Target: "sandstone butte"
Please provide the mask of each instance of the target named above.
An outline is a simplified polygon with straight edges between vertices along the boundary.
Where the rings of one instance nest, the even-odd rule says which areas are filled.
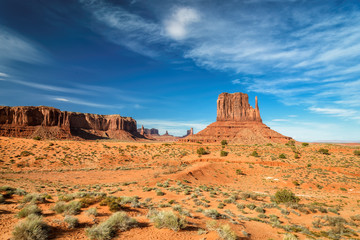
[[[259,144],[272,142],[279,143],[283,143],[292,139],[291,137],[287,137],[271,129],[263,123],[260,114],[257,97],[255,99],[255,108],[251,107],[248,100],[248,94],[238,92],[233,94],[227,93],[221,93],[218,98],[217,103],[217,116],[216,121],[208,126],[203,130],[196,134],[188,136],[178,140],[181,142],[201,142],[208,143],[221,142],[222,140],[226,140],[231,143],[242,144]]]
[[[119,115],[104,115],[81,113],[62,111],[53,107],[39,106],[40,107],[24,106],[14,107],[0,106],[0,136],[15,137],[37,137],[55,139],[105,139],[109,138],[125,140],[133,140],[137,137],[141,137],[137,132],[137,124],[135,120],[129,117],[122,117]]]

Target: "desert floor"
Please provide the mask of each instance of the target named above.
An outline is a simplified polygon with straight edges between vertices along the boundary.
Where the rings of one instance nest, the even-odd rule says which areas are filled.
[[[107,220],[111,215],[118,211],[123,211],[138,222],[130,227],[116,230],[109,235],[117,239],[234,239],[234,232],[238,239],[360,239],[360,145],[320,144],[304,144],[300,143],[255,145],[188,144],[180,143],[97,141],[60,141],[40,140],[0,137],[0,144],[0,239],[11,239],[16,225],[27,220],[23,209],[35,205],[40,208],[43,221],[50,226],[49,239],[89,239],[88,229]],[[181,229],[174,231],[165,226],[161,228],[156,227],[156,221],[149,216],[157,211],[171,211],[181,219],[186,219],[187,226],[179,224]],[[287,188],[299,198],[290,198],[288,202],[282,202],[274,195]],[[59,209],[60,205],[80,203],[80,207],[73,212]],[[78,219],[79,224],[72,224],[64,219],[66,214]],[[196,152],[202,147],[208,154],[200,155]],[[221,156],[221,151],[227,152],[228,156]]]

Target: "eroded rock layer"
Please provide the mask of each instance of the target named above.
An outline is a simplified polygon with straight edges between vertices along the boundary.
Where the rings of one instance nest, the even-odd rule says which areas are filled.
[[[270,142],[284,143],[292,139],[281,134],[271,129],[263,123],[260,115],[260,111],[258,106],[257,97],[255,99],[255,108],[251,107],[248,101],[248,95],[243,93],[235,93],[231,94],[227,93],[221,93],[217,101],[217,121],[209,125],[203,130],[196,134],[188,136],[179,140],[182,142],[204,142],[209,143],[220,142],[225,139],[231,143],[242,144],[260,144]]]
[[[35,107],[28,106],[14,107],[0,106],[0,135],[12,137],[32,137],[37,136],[45,138],[70,139],[72,138],[89,139],[109,138],[129,140],[134,139],[137,134],[136,121],[129,117],[122,117],[119,115],[104,115],[81,113],[62,111],[56,108],[43,106]]]

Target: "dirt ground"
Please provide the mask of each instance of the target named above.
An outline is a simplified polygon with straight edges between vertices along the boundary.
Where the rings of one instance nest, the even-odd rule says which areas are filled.
[[[125,231],[116,231],[113,238],[120,239],[234,239],[221,236],[221,227],[228,224],[238,239],[360,239],[360,155],[360,144],[307,144],[297,143],[253,145],[232,145],[166,142],[70,141],[53,141],[0,137],[0,189],[4,199],[0,205],[0,239],[11,239],[16,225],[25,220],[19,216],[20,210],[30,204],[24,200],[29,195],[46,196],[44,201],[33,201],[42,211],[42,218],[51,228],[50,239],[90,239],[85,230],[105,221],[116,211],[123,211],[138,222],[134,227]],[[157,228],[148,216],[151,209],[162,211],[172,211],[177,215],[186,219],[188,225],[177,232],[167,228]],[[82,204],[81,210],[73,216],[79,220],[79,225],[71,229],[64,219],[64,214],[55,212],[54,207],[59,200],[70,202],[79,200]],[[297,200],[293,199],[287,203],[279,202],[275,195],[284,189],[288,189],[296,195]],[[106,202],[105,194],[123,200],[118,209],[112,209]],[[97,208],[98,216],[92,216],[86,212],[91,208]],[[125,202],[124,197],[132,197],[133,202]],[[200,148],[204,149],[205,154],[197,154]],[[100,198],[93,197],[100,193],[104,195]],[[18,189],[26,191],[26,195]]]

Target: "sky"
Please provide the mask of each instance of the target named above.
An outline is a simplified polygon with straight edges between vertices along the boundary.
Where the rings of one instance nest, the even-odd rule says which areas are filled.
[[[135,118],[139,127],[158,128],[161,134],[168,130],[170,134],[181,136],[192,127],[196,133],[216,120],[216,99],[221,92],[247,92],[252,107],[258,95],[260,111],[263,122],[276,131],[300,141],[360,141],[360,2],[356,0],[337,1],[327,0],[310,1],[302,0],[147,0],[0,0],[0,105],[11,106],[51,106],[66,111],[106,114],[118,114]]]

